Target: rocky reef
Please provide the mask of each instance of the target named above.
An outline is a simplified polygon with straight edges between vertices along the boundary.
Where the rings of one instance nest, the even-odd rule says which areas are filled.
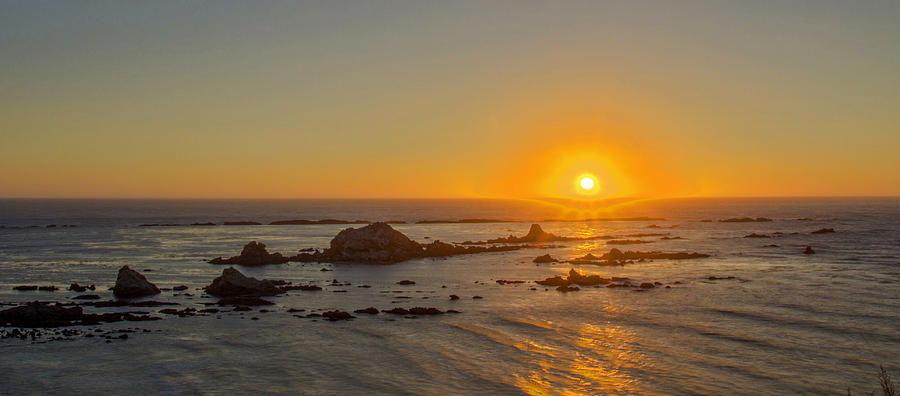
[[[271,264],[282,264],[290,261],[280,253],[269,253],[266,248],[265,244],[253,241],[244,246],[239,256],[234,256],[227,259],[220,257],[210,260],[208,263],[215,264],[241,265],[246,266],[257,266]]]

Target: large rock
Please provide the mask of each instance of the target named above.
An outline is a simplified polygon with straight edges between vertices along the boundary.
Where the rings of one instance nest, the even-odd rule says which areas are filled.
[[[323,254],[331,261],[365,262],[370,263],[393,263],[403,261],[422,256],[424,252],[422,246],[382,221],[359,228],[350,228],[343,230],[333,238],[328,249]]]
[[[159,294],[160,289],[150,282],[141,274],[125,265],[119,270],[116,283],[113,289],[114,294],[118,297],[132,298],[133,297],[141,297]]]
[[[266,280],[260,280],[251,277],[247,277],[232,267],[230,267],[223,270],[222,275],[214,279],[210,285],[204,288],[208,294],[219,297],[238,296],[272,296],[284,292],[276,287],[273,282]]]
[[[17,307],[8,309],[0,312],[0,324],[11,324],[12,326],[27,327],[53,327],[69,325],[76,320],[80,320],[83,316],[83,309],[80,307],[74,307],[68,308],[58,305],[51,305],[39,302],[32,302]]]
[[[269,253],[266,248],[265,244],[254,241],[252,241],[243,247],[240,255],[225,259],[219,257],[208,261],[213,264],[227,264],[249,266],[258,266],[270,264],[283,264],[290,260],[279,253]]]

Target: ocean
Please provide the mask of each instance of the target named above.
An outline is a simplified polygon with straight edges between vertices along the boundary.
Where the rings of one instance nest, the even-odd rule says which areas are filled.
[[[237,255],[248,241],[264,242],[270,251],[292,255],[304,248],[324,248],[347,224],[267,225],[274,220],[328,219],[406,222],[391,225],[418,242],[482,240],[526,233],[533,222],[562,236],[660,234],[634,238],[648,243],[613,246],[601,239],[551,243],[550,247],[415,260],[389,265],[298,263],[237,268],[248,276],[321,285],[324,291],[295,291],[270,299],[276,304],[247,311],[183,317],[159,314],[160,308],[140,308],[163,320],[87,326],[84,331],[139,328],[126,340],[81,337],[0,340],[0,394],[143,394],[533,394],[843,394],[877,390],[878,365],[900,377],[900,198],[699,199],[633,201],[610,207],[570,207],[560,202],[471,200],[0,200],[0,303],[16,304],[34,300],[71,302],[76,293],[65,290],[70,283],[97,284],[97,293],[109,300],[119,266],[128,265],[162,288],[187,285],[189,293],[166,291],[152,299],[198,308],[214,300],[200,291],[226,267],[207,263],[210,258]],[[599,255],[612,249],[704,253],[712,257],[686,260],[655,260],[617,266],[532,263],[540,254],[568,260],[589,253]],[[661,284],[641,293],[628,288],[585,287],[569,294],[532,283],[571,270]],[[422,306],[462,313],[411,318],[383,313],[334,322],[287,312],[292,308],[305,314],[337,309],[350,312],[371,306],[381,309]],[[59,291],[14,291],[14,285],[58,285]],[[495,219],[505,222],[424,223],[420,220]],[[768,222],[721,222],[717,220],[744,217],[770,217]],[[110,312],[135,308],[84,308],[90,312]],[[262,225],[221,225],[227,221],[251,221]],[[523,280],[527,283],[500,285],[496,280]],[[812,234],[822,228],[834,228],[834,233]],[[413,280],[415,285],[396,285],[399,280]],[[755,232],[768,238],[745,238]],[[210,221],[217,226],[191,226]],[[817,253],[802,254],[808,245]]]

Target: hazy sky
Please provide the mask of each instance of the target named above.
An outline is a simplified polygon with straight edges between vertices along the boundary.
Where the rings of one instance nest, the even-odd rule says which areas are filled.
[[[285,2],[267,1],[0,1],[0,197],[498,197],[571,196],[574,177],[585,172],[597,176],[602,196],[671,196],[900,195],[900,1],[461,1],[357,1]]]

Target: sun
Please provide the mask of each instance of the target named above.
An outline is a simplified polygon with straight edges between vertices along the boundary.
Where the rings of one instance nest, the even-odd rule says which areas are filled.
[[[598,180],[594,175],[585,173],[577,177],[575,181],[576,192],[581,195],[594,195],[598,193],[600,188]]]
[[[579,183],[580,187],[585,190],[590,190],[594,188],[594,181],[589,177],[582,177]]]

